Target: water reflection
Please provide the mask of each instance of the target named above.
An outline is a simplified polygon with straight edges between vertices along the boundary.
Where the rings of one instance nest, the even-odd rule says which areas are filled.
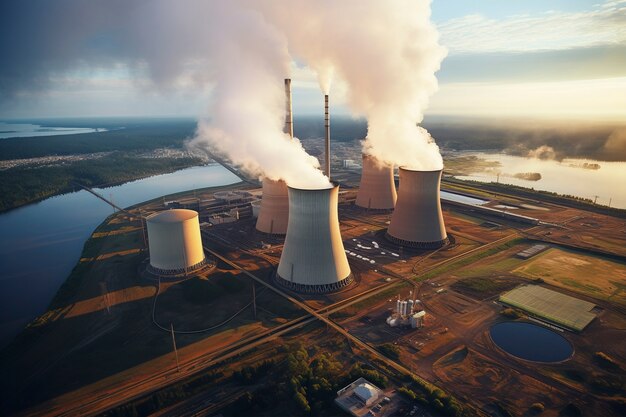
[[[598,204],[609,205],[620,208],[626,208],[626,188],[623,183],[626,179],[626,162],[608,162],[588,160],[568,159],[561,161],[519,157],[501,154],[479,153],[471,153],[482,159],[499,162],[501,167],[473,173],[466,176],[457,176],[461,179],[474,180],[484,182],[499,182],[509,184],[518,185],[523,187],[555,192],[560,194],[573,195],[597,201]],[[515,173],[528,173],[535,172],[542,174],[538,181],[530,181],[512,177]],[[598,168],[592,164],[598,164]]]

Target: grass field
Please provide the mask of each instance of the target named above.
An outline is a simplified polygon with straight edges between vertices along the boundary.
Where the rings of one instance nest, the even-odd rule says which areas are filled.
[[[562,249],[553,248],[527,261],[511,272],[533,279],[540,278],[547,283],[596,298],[616,303],[622,305],[626,305],[626,265],[621,263]]]

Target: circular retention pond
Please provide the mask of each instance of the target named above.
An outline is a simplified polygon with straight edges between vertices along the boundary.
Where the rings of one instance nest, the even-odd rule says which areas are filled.
[[[573,347],[566,338],[556,332],[541,326],[535,324],[523,322],[502,322],[491,327],[490,332],[491,338],[497,346],[512,355],[525,360],[540,362],[559,362],[568,359],[573,353]]]

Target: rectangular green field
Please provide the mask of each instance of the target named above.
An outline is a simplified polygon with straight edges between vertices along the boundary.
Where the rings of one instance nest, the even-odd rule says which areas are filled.
[[[537,285],[524,285],[510,291],[500,296],[500,301],[504,303],[521,309],[535,316],[546,319],[554,323],[576,331],[582,331],[596,316],[590,311],[596,306],[592,303],[577,299],[561,293],[547,289]]]

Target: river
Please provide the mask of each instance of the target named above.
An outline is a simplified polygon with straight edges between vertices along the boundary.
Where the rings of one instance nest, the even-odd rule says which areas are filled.
[[[86,191],[79,191],[49,198],[43,201],[0,214],[0,263],[2,270],[0,277],[0,347],[5,346],[31,320],[45,311],[48,305],[79,259],[84,244],[94,230],[113,210],[110,206]],[[94,190],[122,207],[126,207],[164,195],[199,188],[232,184],[241,180],[220,165],[212,164],[206,166],[189,168],[172,173],[147,178],[104,189]]]
[[[460,179],[510,184],[568,195],[572,195],[589,199],[603,205],[620,208],[626,208],[626,162],[610,162],[578,159],[546,160],[492,153],[476,153],[464,152],[463,155],[474,155],[481,159],[498,162],[501,166],[485,171],[472,173],[465,176],[456,176]],[[512,177],[517,173],[531,173],[540,173],[542,178],[537,181],[531,181]]]

